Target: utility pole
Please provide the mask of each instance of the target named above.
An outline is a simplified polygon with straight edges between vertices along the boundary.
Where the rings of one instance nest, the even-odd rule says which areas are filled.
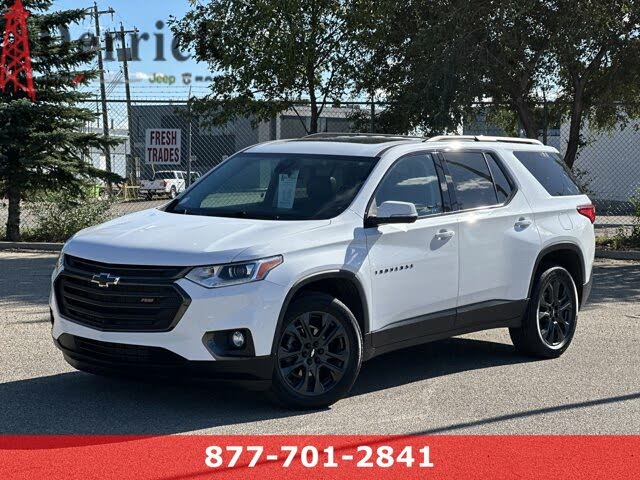
[[[188,123],[189,121],[188,130],[187,158],[187,177],[185,180],[187,189],[191,186],[192,162],[192,112],[191,103],[192,99],[191,94],[191,87],[189,87],[188,102],[187,106],[188,110]]]
[[[121,22],[119,34],[122,47],[122,53],[123,69],[125,85],[125,90],[127,110],[129,145],[129,153],[126,160],[126,177],[134,186],[137,182],[133,153],[133,145],[132,140],[133,136],[132,127],[133,123],[132,118],[130,81],[129,77],[128,60],[129,60],[126,45],[126,34],[137,34],[139,30],[125,30],[123,25]]]
[[[542,91],[543,97],[543,144],[547,146],[548,138],[548,109],[547,102],[546,91],[543,87]]]
[[[105,84],[104,67],[101,38],[100,23],[100,15],[107,14],[112,14],[116,12],[111,8],[105,11],[100,11],[98,8],[97,2],[94,2],[93,14],[96,32],[96,38],[98,50],[98,64],[100,83],[100,89],[102,106],[103,128],[103,133],[106,139],[109,137],[109,121],[107,107],[106,88]],[[111,157],[110,146],[105,146],[105,154],[106,170],[110,173],[112,173]],[[107,186],[108,193],[111,194],[112,190],[111,181],[108,181]]]
[[[370,133],[375,133],[375,117],[376,113],[375,100],[375,92],[372,88],[371,94],[370,117]]]

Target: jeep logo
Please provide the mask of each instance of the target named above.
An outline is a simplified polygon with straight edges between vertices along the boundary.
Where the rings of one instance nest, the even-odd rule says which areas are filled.
[[[115,277],[108,273],[101,273],[98,275],[94,275],[92,278],[91,283],[96,284],[101,288],[108,288],[111,286],[119,285],[120,277]]]

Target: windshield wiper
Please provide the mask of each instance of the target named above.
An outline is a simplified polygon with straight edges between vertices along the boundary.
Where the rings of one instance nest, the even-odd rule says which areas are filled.
[[[245,211],[247,210],[227,211],[220,211],[201,209],[194,209],[192,210],[184,208],[174,208],[169,211],[169,213],[188,215],[213,217],[234,218],[269,220],[280,220],[281,216],[270,214],[264,214]]]
[[[170,209],[166,212],[171,213],[185,215],[197,215],[199,214],[191,210],[184,208],[179,209],[175,208]]]

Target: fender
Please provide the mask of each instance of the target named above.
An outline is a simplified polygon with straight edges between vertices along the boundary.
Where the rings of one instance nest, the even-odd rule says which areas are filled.
[[[360,298],[363,315],[364,331],[362,332],[363,338],[370,332],[369,311],[368,312],[367,300],[364,289],[356,274],[348,270],[334,270],[316,273],[298,280],[291,288],[287,294],[284,301],[279,314],[272,346],[272,354],[275,355],[277,348],[277,339],[279,338],[285,315],[291,301],[298,291],[309,284],[317,281],[331,279],[342,279],[350,281],[358,291]]]
[[[579,265],[581,277],[581,283],[584,283],[585,275],[585,266],[584,257],[581,249],[577,244],[570,242],[563,242],[546,246],[537,256],[531,275],[527,298],[531,298],[533,286],[535,279],[535,275],[544,256],[555,251],[562,250],[571,250],[577,254],[579,258]],[[578,288],[582,289],[583,285],[577,285]]]

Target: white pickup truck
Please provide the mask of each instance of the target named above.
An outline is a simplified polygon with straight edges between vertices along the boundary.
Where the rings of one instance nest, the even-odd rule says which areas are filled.
[[[151,180],[142,180],[140,186],[140,195],[147,197],[150,201],[154,195],[163,196],[167,195],[173,199],[180,193],[185,190],[187,176],[187,172],[183,171],[157,171]],[[196,172],[192,172],[192,183],[196,181],[200,175]]]

